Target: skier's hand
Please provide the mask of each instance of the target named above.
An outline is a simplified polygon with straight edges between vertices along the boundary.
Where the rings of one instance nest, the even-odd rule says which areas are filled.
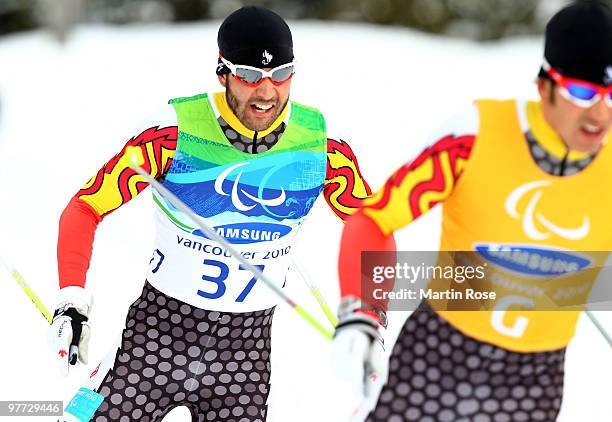
[[[61,289],[58,295],[58,303],[55,310],[53,320],[48,337],[49,344],[62,376],[67,376],[69,372],[69,365],[77,365],[77,360],[84,364],[88,363],[88,345],[90,334],[90,327],[88,323],[88,318],[91,307],[91,297],[85,289],[77,286],[72,286]]]
[[[384,343],[382,333],[383,328],[377,319],[368,313],[355,310],[349,313],[339,315],[339,322],[336,328],[332,347],[333,363],[338,377],[351,384],[356,393],[365,398],[369,398],[377,392],[379,386],[386,382],[388,371],[388,364],[384,349]]]

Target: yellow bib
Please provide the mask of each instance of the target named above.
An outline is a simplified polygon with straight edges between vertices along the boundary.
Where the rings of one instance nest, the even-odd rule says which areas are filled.
[[[607,254],[586,254],[573,251],[610,251],[612,246],[612,150],[610,146],[604,146],[592,163],[575,175],[559,177],[550,175],[541,170],[533,160],[519,122],[516,101],[479,100],[477,104],[480,117],[480,128],[467,166],[451,196],[444,202],[441,245],[442,251],[511,250],[515,252],[518,260],[556,256],[555,251],[575,262],[590,260],[588,267],[601,266]],[[501,289],[506,295],[497,297],[493,311],[438,311],[442,316],[464,333],[474,338],[516,351],[527,352],[551,350],[566,346],[574,333],[579,311],[524,311],[526,299],[520,292]],[[588,292],[597,273],[595,269],[580,278],[581,287]],[[504,268],[503,261],[498,271],[510,273],[517,268]],[[504,259],[512,264],[512,256],[506,254]],[[537,283],[534,277],[524,279]],[[533,309],[542,309],[536,302]]]

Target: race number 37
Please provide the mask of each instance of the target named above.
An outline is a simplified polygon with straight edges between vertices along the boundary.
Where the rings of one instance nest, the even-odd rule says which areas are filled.
[[[227,289],[226,281],[229,275],[229,268],[227,264],[220,261],[209,259],[204,259],[203,264],[212,268],[209,273],[215,275],[203,274],[202,279],[208,283],[206,291],[198,289],[197,294],[202,297],[209,299],[219,299],[226,293]],[[244,288],[239,295],[235,298],[235,302],[243,302],[246,298],[254,286],[257,280],[257,279],[254,275],[246,284]],[[264,270],[265,265],[255,265],[260,271]],[[240,265],[238,270],[248,270],[241,265]],[[238,282],[233,280],[232,280],[232,282]]]

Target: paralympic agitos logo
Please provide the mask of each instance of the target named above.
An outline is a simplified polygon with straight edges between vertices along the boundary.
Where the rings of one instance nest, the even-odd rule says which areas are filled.
[[[276,198],[264,199],[250,194],[245,190],[240,188],[240,179],[242,175],[242,171],[241,169],[234,181],[231,191],[231,197],[232,203],[235,208],[241,211],[248,211],[254,208],[258,205],[269,207],[273,207],[283,205],[286,199],[286,195],[283,187],[281,187],[280,192]],[[229,167],[219,174],[214,183],[214,188],[217,193],[224,196],[229,196],[230,194],[223,190],[223,183],[230,174],[236,169],[249,164],[249,162],[242,162]],[[244,203],[241,197],[245,198]],[[249,202],[249,204],[245,204],[245,202]]]
[[[580,240],[587,236],[590,230],[590,222],[588,217],[584,216],[582,222],[579,226],[569,228],[560,226],[554,223],[537,210],[538,203],[547,190],[545,188],[552,183],[546,180],[540,180],[523,184],[512,191],[508,196],[505,202],[505,210],[511,218],[521,220],[524,233],[530,238],[534,240],[544,240],[548,238],[553,234],[568,240]],[[531,194],[527,205],[524,210],[519,211],[518,204],[521,199]]]

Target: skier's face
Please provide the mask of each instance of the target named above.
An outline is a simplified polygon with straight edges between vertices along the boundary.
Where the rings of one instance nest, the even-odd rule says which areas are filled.
[[[553,86],[550,81],[541,79],[538,82],[538,88],[541,97],[543,114],[548,123],[560,136],[571,150],[586,152],[596,152],[605,139],[612,125],[612,108],[608,107],[603,99],[587,109],[577,105],[560,95],[558,85]]]
[[[286,105],[289,97],[291,83],[291,79],[279,85],[275,85],[267,78],[259,85],[255,87],[249,86],[237,80],[231,74],[219,76],[220,83],[226,88],[226,97],[229,105],[233,112],[243,125],[249,129],[255,131],[263,131],[269,128],[278,117]]]

